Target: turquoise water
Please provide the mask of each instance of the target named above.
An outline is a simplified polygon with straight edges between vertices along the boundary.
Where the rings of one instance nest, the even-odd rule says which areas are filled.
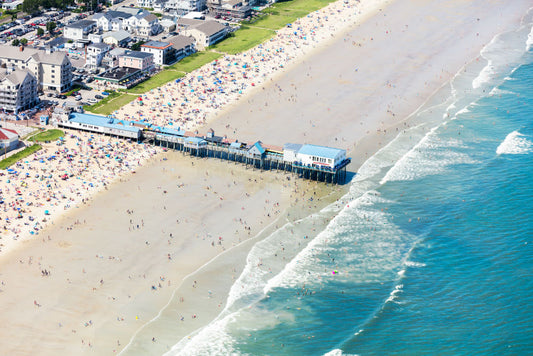
[[[213,323],[177,344],[169,354],[331,355],[414,354],[533,354],[533,158],[533,58],[530,15],[521,28],[496,37],[481,53],[481,61],[471,64],[416,115],[416,125],[407,129],[365,163],[350,184],[350,191],[342,200],[311,216],[285,226],[254,246],[249,256],[245,270],[232,288],[226,309]],[[304,238],[309,228],[328,220],[327,227],[312,240]]]

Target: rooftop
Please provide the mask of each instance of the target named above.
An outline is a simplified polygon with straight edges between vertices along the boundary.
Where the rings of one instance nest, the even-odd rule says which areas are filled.
[[[196,29],[202,32],[207,36],[211,36],[221,31],[226,30],[226,26],[216,21],[205,21],[205,22],[198,25],[194,27]]]
[[[194,43],[194,40],[190,37],[179,35],[172,37],[168,39],[169,41],[173,46],[173,47],[177,49],[181,49],[190,46]]]
[[[78,28],[83,29],[91,26],[96,25],[96,21],[90,20],[81,20],[67,26],[67,27],[72,28]]]
[[[28,75],[33,76],[28,72],[29,71],[16,69],[16,70],[9,72],[11,73],[0,72],[0,81],[8,80],[13,84],[19,84],[23,82],[25,82],[24,81]]]
[[[103,37],[105,38],[112,37],[116,39],[117,41],[121,41],[126,39],[130,37],[131,36],[130,33],[124,30],[118,30],[120,31],[110,32]]]
[[[135,126],[134,127],[132,122],[123,120],[119,120],[112,118],[103,116],[81,113],[73,113],[69,115],[69,121],[73,122],[111,128],[121,130],[138,133],[141,129]]]
[[[125,79],[138,72],[140,72],[140,69],[133,68],[127,67],[115,67],[95,77],[98,79],[98,78],[115,80],[119,81]]]
[[[67,57],[65,53],[57,51],[49,53],[46,53],[45,51],[27,47],[23,48],[21,51],[20,48],[9,45],[0,45],[0,58],[7,58],[26,61],[32,57],[38,62],[59,65],[61,65]]]
[[[102,49],[109,48],[110,46],[108,44],[104,43],[93,43],[88,46],[88,47],[92,47]]]
[[[304,144],[298,152],[299,154],[303,154],[315,156],[319,157],[335,159],[339,153],[345,152],[345,150],[328,147],[324,146],[320,146],[308,144]]]
[[[162,49],[166,48],[171,46],[171,44],[167,42],[155,41],[150,41],[140,46],[142,47]]]
[[[143,59],[150,57],[154,57],[152,53],[137,51],[129,51],[122,55],[122,57],[129,57]]]
[[[8,140],[18,137],[18,133],[15,131],[10,129],[2,128],[0,126],[0,140]]]

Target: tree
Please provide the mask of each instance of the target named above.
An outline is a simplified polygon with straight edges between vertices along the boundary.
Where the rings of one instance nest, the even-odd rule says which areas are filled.
[[[135,51],[139,51],[141,47],[145,42],[144,41],[140,41],[136,43],[131,46],[131,50]]]
[[[25,45],[28,43],[28,39],[24,38],[23,37],[20,41],[20,44]]]
[[[13,47],[14,46],[18,46],[20,45],[20,41],[18,39],[14,39],[12,42]]]
[[[49,22],[47,23],[46,24],[46,28],[49,33],[51,33],[55,30],[56,26],[56,23],[54,22]]]
[[[37,35],[40,36],[44,35],[44,30],[40,27],[38,27],[37,30]]]
[[[39,7],[39,0],[24,0],[22,6],[22,10],[27,13],[30,14],[34,13],[34,12],[38,11]]]

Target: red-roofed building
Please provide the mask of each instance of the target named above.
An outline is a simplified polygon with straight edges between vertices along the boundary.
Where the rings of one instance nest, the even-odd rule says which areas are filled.
[[[17,148],[19,144],[19,136],[17,132],[13,130],[0,127],[0,154],[4,154],[12,150]]]

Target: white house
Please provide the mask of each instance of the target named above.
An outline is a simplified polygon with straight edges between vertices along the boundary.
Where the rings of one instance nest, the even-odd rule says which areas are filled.
[[[16,9],[18,5],[22,5],[23,1],[21,0],[17,0],[9,2],[4,2],[2,5],[2,9],[7,10],[14,10]]]
[[[165,4],[166,10],[174,10],[181,14],[185,14],[192,11],[203,11],[206,7],[206,0],[167,0]]]
[[[93,31],[93,30],[97,25],[97,21],[87,20],[81,20],[65,27],[64,30],[64,37],[70,39],[75,40],[79,40],[86,39],[88,34]]]
[[[129,32],[122,30],[121,31],[111,32],[103,36],[103,42],[109,44],[113,46],[122,47],[126,45],[131,40],[131,36]]]
[[[98,13],[93,16],[93,20],[97,22],[97,26],[104,31],[117,31],[125,29],[125,20],[131,17],[133,15],[128,13],[120,11],[110,11]]]
[[[287,162],[295,162],[298,160],[297,157],[298,152],[302,147],[304,145],[300,144],[288,143],[283,146],[283,160]]]
[[[105,55],[111,48],[110,44],[102,43],[93,43],[87,47],[87,54],[86,65],[95,68],[100,66]]]
[[[158,65],[169,64],[175,61],[175,50],[171,43],[165,42],[153,41],[149,41],[141,46],[141,51],[144,52],[153,54],[154,58],[154,63]]]
[[[346,150],[322,146],[308,144],[304,144],[298,151],[296,155],[296,161],[300,162],[303,165],[318,168],[325,168],[334,169],[346,159]],[[285,151],[284,153],[284,160],[285,158]],[[289,158],[290,154],[286,157]]]
[[[7,73],[0,73],[0,107],[8,111],[18,112],[32,107],[37,104],[39,100],[37,92],[38,86],[36,78],[27,70],[16,69]]]
[[[162,31],[162,27],[159,25],[157,16],[156,16],[145,11],[133,16],[132,16],[125,21],[127,30],[138,35],[147,37],[158,34]]]

